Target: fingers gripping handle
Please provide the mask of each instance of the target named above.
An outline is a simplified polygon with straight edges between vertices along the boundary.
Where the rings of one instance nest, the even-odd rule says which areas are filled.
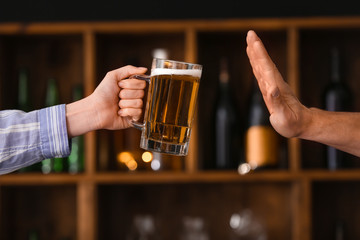
[[[128,78],[130,79],[134,79],[143,80],[150,84],[150,76],[148,75],[133,75]],[[133,127],[141,131],[142,131],[145,126],[145,124],[144,123],[140,123],[131,119],[130,118],[130,123],[132,126]]]

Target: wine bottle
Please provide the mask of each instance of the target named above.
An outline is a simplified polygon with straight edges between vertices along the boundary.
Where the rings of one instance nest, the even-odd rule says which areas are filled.
[[[215,111],[215,150],[216,154],[215,163],[215,169],[236,169],[237,165],[237,159],[236,152],[239,146],[233,146],[236,142],[237,129],[235,100],[232,98],[232,94],[230,90],[229,82],[229,78],[228,63],[226,58],[222,58],[220,64],[219,85]]]
[[[84,136],[79,136],[72,138],[72,148],[71,153],[68,158],[68,169],[69,173],[74,174],[81,172],[83,172],[84,168]],[[80,85],[73,87],[73,96],[71,100],[76,101],[80,100],[83,96],[83,89],[81,85]]]
[[[45,107],[50,107],[59,104],[59,93],[57,85],[56,79],[52,78],[48,78],[45,103]],[[43,173],[46,174],[53,172],[62,172],[64,167],[64,159],[62,158],[54,158],[50,159],[46,159],[42,161],[42,166],[41,168]]]
[[[349,88],[344,81],[343,82],[340,76],[340,64],[339,51],[335,47],[331,49],[331,69],[330,82],[326,87],[324,93],[324,101],[325,109],[329,111],[350,111],[351,109],[352,95]],[[326,146],[326,155],[327,165],[328,169],[333,170],[338,169],[344,167],[344,161],[345,153],[330,146]]]
[[[245,135],[245,158],[246,162],[250,165],[251,169],[255,169],[272,168],[278,167],[279,161],[279,135],[275,131],[271,125],[269,119],[269,113],[266,106],[256,80],[257,79],[253,79],[249,105],[248,120],[247,127]]]

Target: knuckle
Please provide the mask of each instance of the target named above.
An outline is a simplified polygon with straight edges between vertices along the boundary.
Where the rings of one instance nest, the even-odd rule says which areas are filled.
[[[108,71],[105,76],[106,77],[111,77],[113,73],[113,71]]]

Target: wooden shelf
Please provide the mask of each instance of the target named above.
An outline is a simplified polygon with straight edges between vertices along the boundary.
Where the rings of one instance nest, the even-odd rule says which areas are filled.
[[[272,172],[253,174],[244,175],[240,175],[234,171],[201,171],[203,172],[191,173],[174,173],[170,172],[156,173],[145,173],[123,174],[111,173],[113,174],[99,174],[95,176],[97,183],[131,183],[143,184],[162,183],[166,184],[179,183],[205,183],[228,182],[250,182],[263,181],[278,182],[280,181],[289,182],[294,179],[292,175],[286,172]]]
[[[75,174],[75,175],[63,173],[45,175],[41,173],[18,173],[0,176],[0,182],[2,186],[13,185],[52,185],[75,184],[85,181],[90,181],[96,184],[156,184],[160,183],[164,184],[183,183],[206,183],[229,182],[290,182],[300,181],[304,179],[315,182],[328,181],[360,181],[360,170],[339,170],[335,171],[321,170],[307,170],[294,173],[283,170],[266,170],[258,172],[254,172],[243,175],[238,174],[236,171],[200,171],[195,173],[177,172],[166,171],[160,172],[119,172],[97,173],[93,175],[81,174]]]
[[[45,175],[41,173],[12,173],[14,174],[9,174],[0,176],[0,184],[1,186],[12,185],[54,185],[75,184],[83,180],[88,179],[90,179],[81,174],[76,175],[64,174],[51,174]]]

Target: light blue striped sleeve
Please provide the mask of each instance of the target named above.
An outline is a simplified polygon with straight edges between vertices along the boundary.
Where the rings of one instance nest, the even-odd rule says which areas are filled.
[[[48,158],[59,157],[65,157],[69,155],[71,150],[70,142],[67,133],[65,109],[65,104],[58,105],[27,113],[16,110],[12,110],[0,111],[0,174],[8,173],[33,164]]]

